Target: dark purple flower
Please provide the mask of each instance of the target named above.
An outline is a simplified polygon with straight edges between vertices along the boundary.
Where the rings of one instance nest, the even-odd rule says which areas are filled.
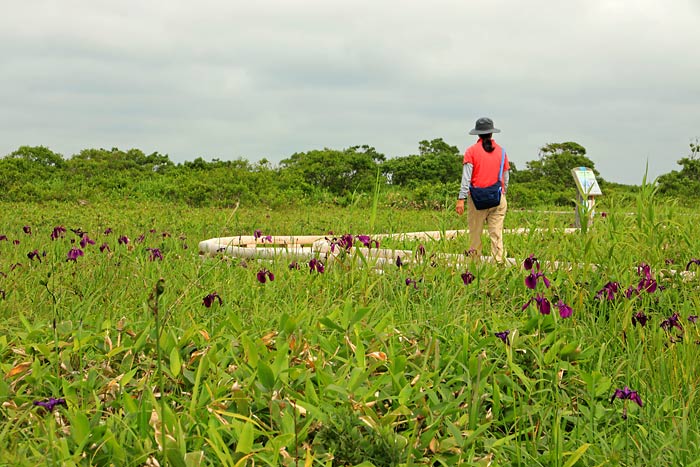
[[[606,218],[607,216],[607,212],[603,212],[605,211],[601,212],[600,214],[602,218]]]
[[[426,250],[423,244],[419,244],[417,248],[417,254],[420,256],[425,256],[426,252]]]
[[[123,235],[118,238],[118,244],[122,245],[128,245],[130,242],[129,238],[125,235]]]
[[[41,264],[41,256],[39,252],[35,249],[27,254],[27,257],[31,260],[35,259],[36,258]]]
[[[563,318],[568,318],[572,315],[573,311],[573,309],[568,305],[561,300],[559,300],[556,305],[558,309],[560,317]]]
[[[161,233],[163,234],[161,234],[163,238],[167,238],[172,236],[171,235],[169,232],[165,231],[163,232]]]
[[[633,326],[635,326],[638,324],[642,327],[644,327],[649,319],[649,318],[643,311],[639,311],[633,315],[631,319]]]
[[[414,289],[418,289],[417,285],[417,281],[411,278],[406,278],[405,281],[406,286],[408,286],[413,285]]]
[[[253,234],[254,239],[256,240],[262,237],[263,234],[261,230],[260,229],[256,229]]]
[[[162,253],[159,248],[146,248],[148,249],[146,250],[150,252],[150,255],[149,260],[152,261],[159,260],[163,260],[163,256]]]
[[[537,270],[541,269],[540,268],[539,262],[537,258],[532,254],[531,254],[524,260],[523,265],[524,269],[528,270],[532,270],[535,265],[537,266]]]
[[[77,262],[77,258],[82,256],[85,254],[84,253],[81,249],[74,247],[68,252],[66,261],[72,261]]]
[[[288,268],[291,270],[299,270],[301,267],[297,261],[293,261],[289,264]]]
[[[114,231],[110,228],[106,228],[104,232],[104,235],[108,235],[112,233]]]
[[[22,227],[25,234],[31,235],[32,231],[30,226],[26,225]]]
[[[660,323],[660,327],[665,330],[670,331],[674,327],[682,331],[684,330],[680,322],[680,318],[678,313],[674,313],[666,319]]]
[[[536,304],[540,313],[544,315],[549,315],[551,312],[551,305],[548,299],[542,295],[539,294],[529,300],[521,308],[522,312],[523,311],[528,308],[530,304],[534,301]]]
[[[397,255],[395,263],[398,268],[401,268],[403,265],[403,261],[402,261],[400,256],[398,255]]]
[[[142,243],[145,239],[145,234],[141,234],[140,236],[136,238],[135,242],[138,243]]]
[[[369,235],[360,235],[356,236],[356,238],[359,242],[363,244],[365,248],[372,248],[373,245],[376,248],[380,247],[379,246],[379,241],[375,239],[376,240],[372,240]]]
[[[95,244],[95,241],[93,240],[85,233],[86,234],[82,235],[80,242],[80,246],[83,248],[85,248],[88,244],[93,245]]]
[[[257,280],[262,284],[266,283],[267,280],[274,281],[274,274],[270,271],[265,268],[261,268],[257,273]]]
[[[630,400],[636,403],[641,407],[644,405],[637,391],[633,391],[628,387],[626,386],[622,389],[615,389],[614,393],[611,398],[611,404],[616,399],[626,400]]]
[[[13,245],[18,245],[20,244],[20,240],[18,239],[14,239],[13,241]]]
[[[6,299],[6,293],[4,289],[0,289],[0,297],[2,297],[2,299]]]
[[[687,319],[690,323],[695,324],[696,324],[698,319],[698,315],[689,315]]]
[[[308,264],[311,272],[323,273],[325,269],[323,263],[319,260],[315,258],[312,258],[309,262]]]
[[[603,287],[603,288],[598,291],[595,298],[598,299],[606,298],[608,300],[612,300],[615,298],[615,294],[619,291],[619,282],[607,282]]]
[[[503,331],[494,333],[495,337],[499,338],[500,339],[505,343],[508,344],[508,336],[510,331],[509,330],[505,330]]]
[[[685,270],[688,271],[691,265],[695,264],[696,265],[700,265],[700,259],[691,259],[687,264]]]
[[[549,288],[551,284],[549,280],[544,273],[538,272],[532,272],[527,276],[525,278],[525,285],[530,289],[535,289],[539,278],[542,278],[545,287]]]
[[[216,291],[206,295],[203,299],[203,303],[202,303],[205,307],[210,308],[215,301],[218,300],[220,306],[224,305],[221,298]]]
[[[357,235],[355,238],[366,247],[369,247],[370,245],[370,240],[371,242],[370,236],[366,235]]]
[[[472,283],[474,281],[475,277],[471,272],[467,271],[463,273],[462,272],[461,277],[464,284],[464,285],[468,285]]]
[[[67,406],[65,398],[49,398],[48,400],[42,401],[34,401],[33,405],[41,407],[45,409],[49,412],[53,411],[54,408],[59,405]]]
[[[153,234],[156,233],[156,229],[155,228],[151,228],[150,230],[149,228],[149,233]]]
[[[55,226],[50,236],[52,241],[57,239],[59,238],[63,238],[65,237],[66,229],[64,226]]]
[[[0,241],[8,241],[8,237],[6,235],[2,234],[1,236],[0,234]]]
[[[99,247],[100,251],[100,252],[104,252],[106,250],[107,252],[111,252],[111,250],[108,244],[105,242]]]

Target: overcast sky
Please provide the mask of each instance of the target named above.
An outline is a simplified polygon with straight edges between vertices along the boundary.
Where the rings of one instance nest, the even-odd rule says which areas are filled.
[[[463,150],[476,140],[467,134],[478,117],[490,116],[502,131],[496,138],[519,168],[538,157],[538,148],[548,143],[574,141],[584,146],[604,179],[639,185],[648,160],[650,178],[680,168],[675,161],[689,154],[689,143],[700,135],[700,0],[491,0],[487,2],[468,0],[383,0],[131,1],[28,0],[4,3],[0,26],[0,157],[23,145],[46,146],[67,158],[85,148],[133,148],[166,154],[174,161],[246,158],[253,162],[263,158],[276,162],[296,152],[368,144],[389,157],[417,154],[419,140],[441,138]]]

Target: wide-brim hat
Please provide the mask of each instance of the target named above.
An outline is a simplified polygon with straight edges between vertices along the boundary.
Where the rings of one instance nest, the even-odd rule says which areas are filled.
[[[495,133],[499,133],[500,129],[494,128],[492,119],[485,117],[480,118],[476,121],[475,128],[469,131],[469,134],[473,135],[477,135]]]

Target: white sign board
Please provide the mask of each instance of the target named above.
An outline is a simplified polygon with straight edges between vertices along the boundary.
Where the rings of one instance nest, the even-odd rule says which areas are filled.
[[[602,195],[602,192],[595,177],[595,175],[592,169],[584,167],[578,167],[571,170],[579,192],[584,199],[593,196]]]

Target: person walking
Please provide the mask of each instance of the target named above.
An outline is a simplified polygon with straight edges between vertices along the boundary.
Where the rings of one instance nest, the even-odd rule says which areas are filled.
[[[505,151],[492,137],[492,133],[497,133],[501,131],[495,128],[492,119],[484,117],[477,120],[474,129],[470,130],[469,134],[479,136],[479,140],[474,144],[466,149],[464,156],[461,183],[456,209],[457,215],[462,215],[467,201],[468,228],[470,237],[470,247],[469,254],[480,258],[482,247],[481,237],[484,223],[487,223],[491,246],[491,252],[494,260],[500,264],[504,261],[503,229],[507,208],[506,194],[508,189],[509,177],[509,163]],[[472,187],[485,188],[496,184],[499,180],[499,173],[501,189],[500,203],[493,207],[477,209],[469,192]]]

